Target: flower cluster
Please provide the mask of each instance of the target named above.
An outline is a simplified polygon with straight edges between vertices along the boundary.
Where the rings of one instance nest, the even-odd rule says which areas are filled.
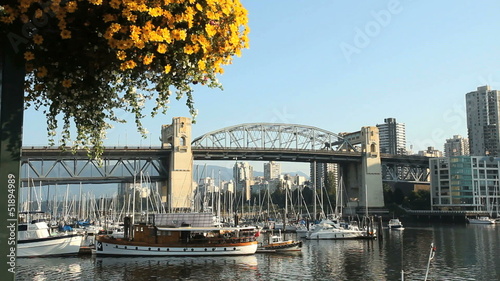
[[[70,139],[71,121],[76,125],[77,137],[70,146],[74,148],[93,148],[94,156],[99,157],[102,152],[102,141],[111,122],[124,122],[115,115],[115,109],[121,109],[134,113],[139,131],[144,132],[141,122],[145,99],[156,99],[156,105],[151,115],[166,111],[170,96],[174,93],[177,100],[186,95],[187,105],[194,118],[195,114],[192,85],[199,84],[211,87],[221,87],[215,76],[223,73],[222,66],[231,63],[234,55],[240,55],[241,50],[248,47],[247,12],[238,0],[11,0],[9,4],[0,4],[0,32],[14,32],[22,30],[22,37],[26,46],[24,56],[26,63],[26,106],[48,107],[46,112],[50,139],[54,143],[55,131],[58,126],[58,116],[62,116],[63,122],[61,144],[65,147]]]

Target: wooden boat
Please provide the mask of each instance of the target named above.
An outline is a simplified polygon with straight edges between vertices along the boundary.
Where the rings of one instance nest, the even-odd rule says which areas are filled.
[[[284,240],[280,232],[279,236],[273,234],[269,235],[267,243],[261,243],[257,249],[257,253],[264,253],[269,252],[271,253],[278,252],[301,251],[302,241],[288,240]]]
[[[80,249],[83,239],[83,235],[73,232],[55,233],[51,233],[49,226],[45,221],[34,221],[29,223],[20,223],[18,226],[18,238],[17,257],[57,256],[70,255],[75,255],[79,254]]]
[[[117,238],[106,235],[101,235],[96,238],[96,255],[135,256],[213,256],[246,255],[255,254],[258,244],[256,235],[257,231],[255,227],[225,227],[213,226],[211,214],[155,214],[152,223],[140,223],[129,226],[129,218],[125,219],[125,238]]]

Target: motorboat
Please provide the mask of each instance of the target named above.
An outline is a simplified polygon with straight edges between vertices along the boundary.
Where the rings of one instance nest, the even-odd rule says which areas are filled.
[[[495,224],[495,219],[489,218],[491,217],[484,216],[480,216],[476,218],[467,218],[467,222],[471,224]]]
[[[376,238],[376,233],[375,229],[368,230],[364,229],[360,229],[356,224],[352,223],[339,222],[333,223],[328,223],[324,222],[317,225],[316,226],[313,231],[309,233],[306,239],[311,240],[325,240],[348,239],[372,239]]]
[[[51,256],[78,255],[84,236],[73,231],[61,232],[53,232],[45,221],[35,221],[18,224],[18,236],[17,257],[28,257]]]
[[[262,243],[258,246],[257,251],[259,253],[271,252],[272,253],[278,252],[301,251],[302,241],[288,240],[284,240],[283,235],[282,237],[281,232],[278,235],[270,234],[266,242]]]
[[[404,228],[402,222],[397,218],[393,218],[389,220],[388,224],[388,228],[391,230],[404,230]]]

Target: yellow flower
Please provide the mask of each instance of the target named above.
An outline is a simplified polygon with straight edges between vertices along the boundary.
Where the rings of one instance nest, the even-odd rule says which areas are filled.
[[[165,73],[169,73],[171,71],[171,67],[169,64],[164,67],[164,71]]]
[[[109,22],[114,21],[116,20],[116,16],[111,14],[105,14],[103,17],[103,19],[105,23]]]
[[[121,1],[119,0],[111,0],[109,3],[109,4],[113,9],[117,9],[120,8]]]
[[[151,64],[154,58],[154,55],[153,54],[149,54],[145,56],[143,60],[143,64],[146,65],[147,65]]]
[[[217,32],[215,25],[211,24],[209,24],[205,26],[205,30],[207,33],[209,37],[213,37]]]
[[[45,66],[41,66],[43,67],[38,68],[36,76],[39,78],[42,78],[46,76],[48,71],[47,72],[47,68]]]
[[[111,33],[115,33],[119,31],[121,29],[121,25],[117,23],[112,23],[110,27],[108,29]]]
[[[68,88],[72,86],[72,80],[70,79],[64,79],[62,82],[63,87]]]
[[[120,70],[125,71],[123,70],[132,69],[136,67],[136,63],[132,60],[129,60],[125,62],[120,65]]]
[[[192,45],[186,45],[184,48],[184,53],[189,54],[190,54],[194,53],[194,49]]]
[[[71,31],[67,30],[63,30],[60,34],[62,39],[70,39],[71,37]]]
[[[39,35],[40,34],[35,34],[33,37],[33,42],[38,45],[41,45],[43,42],[43,36]]]
[[[198,62],[198,68],[201,70],[205,70],[206,68],[206,66],[205,61],[201,60],[199,61]]]
[[[198,3],[197,2],[196,7],[199,11],[202,11],[203,10],[201,5]]]
[[[24,57],[26,61],[29,61],[34,59],[35,57],[35,55],[31,52],[28,51],[24,53]]]
[[[67,11],[70,13],[74,13],[76,11],[77,7],[77,5],[75,1],[71,1],[66,4]]]
[[[176,30],[172,30],[171,34],[173,39],[176,40],[185,40],[185,39],[187,35],[186,30],[182,29],[174,29]]]
[[[149,11],[149,14],[153,17],[158,17],[162,15],[164,10],[159,7],[154,7],[156,8],[149,8],[148,13]]]
[[[126,52],[125,52],[121,50],[120,50],[115,54],[117,54],[117,58],[120,60],[125,60],[127,56],[126,57]]]
[[[157,52],[161,54],[163,54],[167,51],[167,47],[166,44],[159,44],[157,48]]]
[[[43,15],[43,11],[41,9],[37,9],[35,12],[35,18],[37,18],[37,19],[42,17]]]

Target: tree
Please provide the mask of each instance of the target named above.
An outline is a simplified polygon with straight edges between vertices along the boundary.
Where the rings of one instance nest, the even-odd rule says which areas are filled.
[[[242,49],[248,47],[247,12],[238,0],[207,0],[203,1],[179,0],[146,1],[138,0],[71,0],[67,1],[19,0],[4,2],[0,6],[0,32],[8,34],[8,39],[14,47],[21,45],[27,47],[24,56],[26,61],[25,100],[26,107],[33,106],[37,109],[45,108],[48,134],[52,146],[55,142],[56,129],[60,127],[57,118],[62,118],[61,148],[70,145],[74,149],[85,148],[95,157],[99,158],[102,152],[105,135],[112,122],[125,122],[115,115],[115,110],[120,109],[133,113],[139,132],[146,138],[147,132],[141,123],[146,100],[154,99],[157,103],[150,114],[166,113],[171,96],[180,99],[185,96],[187,105],[194,119],[196,115],[194,105],[192,85],[198,84],[210,87],[221,88],[216,76],[223,73],[222,65],[231,64],[233,55],[240,55]],[[73,123],[76,128],[76,137],[72,142],[70,130]]]
[[[407,200],[407,204],[411,209],[418,210],[430,210],[431,208],[431,203],[430,192],[426,190],[417,190],[419,191],[414,191],[408,196]]]
[[[393,194],[393,202],[399,205],[401,205],[403,202],[405,197],[403,191],[402,192],[401,188],[396,188]]]
[[[390,203],[391,205],[394,201],[394,197],[393,193],[392,188],[389,184],[385,183],[383,183],[383,187],[384,203],[387,207]]]
[[[330,195],[334,195],[336,194],[337,184],[337,180],[334,172],[332,171],[328,171],[325,183],[326,190],[329,196]]]

